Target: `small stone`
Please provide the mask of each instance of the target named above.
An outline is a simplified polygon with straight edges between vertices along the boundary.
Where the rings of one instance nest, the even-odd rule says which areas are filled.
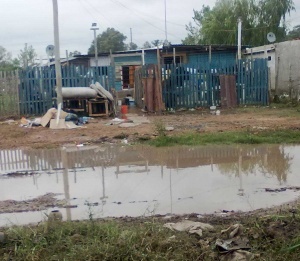
[[[164,128],[166,129],[164,130],[169,131],[173,131],[174,129],[174,127],[168,126]]]

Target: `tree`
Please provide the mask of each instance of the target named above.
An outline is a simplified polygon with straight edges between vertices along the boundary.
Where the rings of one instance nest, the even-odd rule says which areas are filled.
[[[36,60],[37,55],[34,48],[30,44],[28,47],[27,43],[26,43],[23,50],[20,50],[20,55],[19,53],[18,58],[20,62],[20,66],[23,68],[27,68],[28,66],[32,66],[36,65],[35,58]]]
[[[144,50],[145,49],[153,47],[152,46],[147,40],[143,45]]]
[[[19,67],[19,64],[17,59],[12,60],[11,54],[9,52],[8,53],[4,47],[0,46],[0,71],[8,71],[16,69]]]
[[[195,24],[190,23],[186,28],[188,32],[188,36],[182,42],[186,44],[236,44],[237,34],[237,22],[238,18],[241,18],[243,23],[243,44],[248,45],[262,45],[266,43],[266,34],[271,31],[275,33],[278,41],[285,40],[287,29],[285,22],[285,17],[293,10],[295,10],[293,0],[218,0],[212,9],[204,5],[200,11],[194,10],[194,15],[193,19]]]
[[[137,44],[136,44],[132,42],[128,44],[127,47],[128,50],[137,50],[138,47]]]
[[[76,50],[72,52],[69,52],[69,57],[73,57],[77,55],[81,55],[81,52],[80,52]]]
[[[193,19],[196,25],[194,27],[191,22],[186,26],[186,30],[189,32],[188,35],[183,41],[184,44],[200,44],[205,42],[204,38],[204,34],[202,32],[202,24],[204,20],[209,18],[208,17],[211,11],[209,6],[205,6],[203,5],[201,10],[199,11],[194,10],[194,15]]]
[[[126,50],[126,46],[124,42],[125,41],[127,37],[118,31],[113,28],[107,28],[107,30],[103,32],[104,33],[98,35],[96,39],[97,43],[98,52],[110,52],[110,50],[114,52],[115,51],[122,51]],[[88,50],[88,54],[94,54],[95,52],[95,45],[94,40]]]
[[[287,40],[298,39],[300,38],[300,25],[296,25],[298,26],[294,26],[292,30],[288,32],[287,36]]]
[[[156,39],[156,40],[151,41],[152,45],[156,47],[160,45],[162,45],[163,41],[161,40]]]

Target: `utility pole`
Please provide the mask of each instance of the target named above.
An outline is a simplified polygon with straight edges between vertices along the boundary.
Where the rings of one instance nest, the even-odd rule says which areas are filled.
[[[94,41],[95,57],[95,62],[97,68],[98,66],[98,51],[97,40],[96,31],[100,29],[98,28],[97,27],[97,23],[92,23],[92,28],[90,29],[94,31]]]
[[[27,43],[25,43],[25,48],[24,52],[25,50],[24,61],[24,68],[27,69],[28,65],[28,52]]]
[[[164,7],[165,11],[164,9],[165,13],[165,42],[168,42],[167,31],[167,5],[166,0],[164,0]]]
[[[67,66],[69,66],[69,55],[68,50],[66,50],[66,54]]]
[[[57,107],[59,104],[63,105],[62,92],[62,78],[61,71],[60,54],[59,35],[58,15],[58,7],[57,0],[53,0],[53,17],[54,31],[55,51],[55,62],[56,82],[57,102]]]
[[[130,28],[130,50],[132,47],[132,28]]]
[[[242,22],[241,18],[238,18],[238,60],[241,60],[241,50],[242,34]]]

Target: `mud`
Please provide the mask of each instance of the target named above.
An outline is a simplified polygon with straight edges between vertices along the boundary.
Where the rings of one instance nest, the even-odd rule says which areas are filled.
[[[117,125],[110,123],[112,119],[96,118],[92,120],[82,128],[70,130],[53,130],[48,128],[40,127],[24,128],[20,127],[20,120],[0,122],[0,149],[25,148],[51,148],[58,147],[62,144],[78,144],[83,143],[87,144],[102,143],[121,143],[120,137],[127,137],[129,143],[140,140],[152,138],[156,134],[158,121],[167,126],[175,128],[169,135],[173,135],[187,131],[202,132],[217,132],[247,130],[251,129],[255,130],[268,129],[299,129],[300,123],[299,112],[295,109],[279,109],[272,107],[262,107],[259,108],[221,109],[221,115],[218,116],[210,114],[209,110],[205,109],[172,113],[167,113],[160,115],[142,113],[141,111],[135,109],[133,116],[138,115],[149,119],[149,123],[143,123],[137,126],[130,128],[121,128]]]
[[[52,193],[47,193],[47,194],[31,199],[20,201],[12,200],[8,200],[0,201],[0,214],[5,213],[16,213],[21,212],[38,211],[45,210],[50,208],[59,207],[65,207],[67,206],[65,200],[59,200],[55,198],[56,194]]]

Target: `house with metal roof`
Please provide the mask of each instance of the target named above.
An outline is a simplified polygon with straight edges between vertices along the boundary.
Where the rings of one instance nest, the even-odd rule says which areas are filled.
[[[162,64],[214,64],[218,65],[222,64],[235,63],[237,55],[237,46],[221,45],[185,45],[180,44],[176,45],[170,45],[151,48],[117,52],[109,53],[99,53],[97,58],[98,60],[96,64],[96,59],[94,55],[78,55],[74,58],[83,59],[89,59],[88,65],[91,67],[95,67],[97,63],[98,66],[114,66],[115,70],[115,86],[116,90],[133,89],[134,87],[134,72],[137,67],[149,64],[157,64],[158,60]]]

